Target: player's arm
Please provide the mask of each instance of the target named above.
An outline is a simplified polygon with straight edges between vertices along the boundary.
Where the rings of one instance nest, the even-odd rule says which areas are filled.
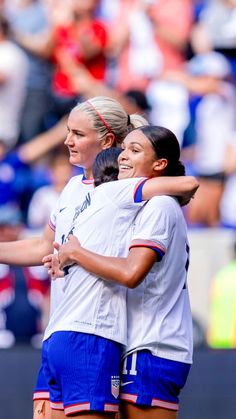
[[[9,242],[0,242],[0,263],[22,266],[37,266],[42,264],[42,259],[45,254],[52,253],[53,249],[54,232],[48,225],[43,232],[42,236],[38,237],[34,237],[22,240],[15,241]]]
[[[70,234],[68,242],[61,246],[55,242],[55,247],[58,251],[58,256],[60,265],[60,269],[62,269],[69,265],[78,264],[91,273],[108,280],[116,282],[129,288],[134,288],[140,284],[147,274],[153,265],[157,260],[157,255],[155,251],[149,248],[143,247],[137,247],[131,248],[127,258],[109,257],[96,254],[81,247],[78,239],[74,236]],[[48,258],[43,258],[46,263]]]
[[[29,52],[33,54],[42,58],[47,59],[51,58],[53,52],[55,47],[55,39],[54,32],[52,29],[48,29],[40,32],[41,33],[32,34],[16,32],[14,34],[16,41],[21,47],[25,49]]]
[[[192,176],[181,176],[171,177],[168,176],[164,177],[159,177],[148,179],[144,184],[142,190],[142,200],[148,200],[152,198],[157,195],[170,195],[182,198],[181,199],[181,204],[183,205],[189,201],[193,197],[199,186],[199,184],[196,178]]]
[[[62,144],[67,134],[67,130],[66,125],[67,117],[63,117],[60,121],[46,132],[42,133],[35,137],[30,141],[25,144],[21,145],[18,149],[21,160],[25,163],[31,163],[37,159],[44,155],[59,145]]]
[[[6,74],[4,72],[0,72],[0,87],[5,84],[8,78]]]
[[[226,155],[224,169],[225,172],[228,176],[236,172],[236,146],[230,143],[227,146],[226,151]]]

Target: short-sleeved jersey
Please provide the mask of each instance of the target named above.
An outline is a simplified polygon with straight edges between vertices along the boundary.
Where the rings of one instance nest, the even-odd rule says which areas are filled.
[[[189,248],[186,224],[180,206],[174,198],[166,196],[160,196],[151,199],[139,213],[136,218],[130,247],[138,246],[151,248],[158,253],[160,261],[155,263],[143,282],[136,289],[128,290],[127,297],[128,323],[128,338],[127,353],[146,348],[151,350],[152,354],[160,357],[188,363],[192,363],[192,321],[187,284],[187,272],[189,261]]]
[[[63,190],[57,202],[55,209],[51,214],[49,222],[50,227],[55,231],[55,241],[62,245],[70,229],[72,220],[75,212],[82,202],[84,202],[90,191],[94,190],[93,180],[86,180],[83,175],[79,175],[71,178],[67,185]],[[64,279],[61,278],[60,280],[52,281],[51,284],[50,317],[58,305],[61,300],[63,293],[63,285]]]
[[[94,334],[125,344],[127,339],[126,294],[126,288],[112,281],[106,281],[88,272],[80,266],[76,264],[71,267],[62,284],[63,288],[63,294],[60,302],[53,313],[45,333],[45,340],[54,332],[67,330]],[[131,229],[134,218],[142,206],[141,197],[142,186],[147,179],[141,178],[133,178],[102,184],[87,194],[84,201],[71,215],[72,224],[67,231],[77,236],[82,246],[91,251],[107,256],[126,256],[131,238]]]

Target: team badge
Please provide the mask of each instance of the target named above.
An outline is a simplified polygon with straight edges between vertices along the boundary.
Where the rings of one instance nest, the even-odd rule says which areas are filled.
[[[113,396],[117,399],[119,395],[120,381],[119,377],[117,376],[112,376],[111,379],[111,392]]]

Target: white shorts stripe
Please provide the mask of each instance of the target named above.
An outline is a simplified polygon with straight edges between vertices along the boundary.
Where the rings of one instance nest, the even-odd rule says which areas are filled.
[[[139,396],[136,395],[124,393],[121,393],[120,395],[120,399],[127,401],[134,402],[134,404],[137,400],[137,397]]]
[[[152,402],[151,406],[157,406],[165,408],[171,410],[175,410],[176,412],[179,408],[178,404],[166,401],[161,400],[154,398],[153,400],[152,398]],[[136,395],[124,393],[123,392],[120,396],[120,399],[130,402],[136,403],[138,396]]]
[[[153,398],[155,399],[152,399],[152,406],[157,406],[162,407],[168,409],[177,411],[179,408],[178,404],[177,403],[173,403],[157,399]]]
[[[71,406],[65,407],[65,414],[74,413],[85,410],[90,410],[90,403],[79,403],[81,404],[76,404]]]
[[[45,391],[38,391],[34,392],[33,396],[33,400],[45,399],[49,399],[49,392]]]
[[[50,407],[55,410],[64,410],[64,406],[62,402],[50,402]]]
[[[117,412],[119,411],[119,407],[118,405],[106,404],[104,406],[104,410],[106,411]]]

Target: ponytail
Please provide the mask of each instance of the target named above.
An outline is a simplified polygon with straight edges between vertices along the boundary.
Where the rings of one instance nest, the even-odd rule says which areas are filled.
[[[169,161],[165,172],[165,176],[184,176],[185,174],[185,167],[181,161],[180,160],[176,163],[171,163],[171,161]]]

